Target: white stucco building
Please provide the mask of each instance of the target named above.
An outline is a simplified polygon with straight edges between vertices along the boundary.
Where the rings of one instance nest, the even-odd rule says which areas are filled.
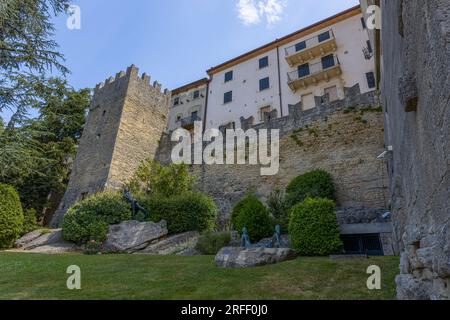
[[[301,102],[304,110],[315,108],[315,96],[321,96],[328,93],[331,100],[344,98],[344,88],[359,84],[362,93],[375,90],[375,64],[368,32],[360,5],[345,11],[232,59],[208,70],[209,79],[204,85],[207,89],[204,112],[202,119],[206,128],[240,128],[242,118],[254,124],[260,123],[267,117],[281,117],[289,114],[289,105],[295,105]],[[181,108],[172,108],[170,125],[176,113]],[[176,88],[173,100],[178,98],[182,90]],[[186,110],[191,107],[184,106]]]
[[[205,121],[204,115],[207,98],[207,92],[208,78],[202,79],[183,86],[172,91],[172,97],[170,107],[168,126],[168,130],[172,131],[179,128],[184,128],[190,130],[192,129],[195,121]]]

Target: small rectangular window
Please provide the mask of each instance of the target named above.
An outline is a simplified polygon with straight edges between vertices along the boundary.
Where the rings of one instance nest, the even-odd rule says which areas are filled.
[[[318,41],[321,42],[325,41],[331,38],[330,32],[328,31],[323,33],[319,35],[318,36]]]
[[[324,94],[329,96],[328,97],[330,102],[338,100],[337,87],[335,86],[327,88],[324,89]]]
[[[265,57],[264,57],[260,59],[259,60],[259,69],[261,69],[267,67],[269,65],[269,61],[267,56]]]
[[[376,82],[374,72],[370,72],[366,73],[366,76],[369,88],[371,89],[376,87]]]
[[[225,82],[228,82],[233,80],[233,71],[228,71],[230,72],[226,72],[225,75]]]
[[[174,99],[174,106],[175,106],[179,105],[180,101],[180,97],[179,99],[178,97]]]
[[[302,78],[309,75],[310,73],[309,64],[308,63],[298,66],[298,77],[301,78]]]
[[[197,91],[194,91],[193,95],[193,99],[198,99],[200,95],[200,94],[199,90],[195,90]]]
[[[269,120],[271,109],[271,107],[269,106],[265,106],[267,107],[264,107],[260,109],[261,121],[265,121]]]
[[[321,58],[322,64],[323,69],[327,69],[332,67],[335,66],[335,60],[333,55],[329,55]]]
[[[225,93],[224,94],[224,104],[232,102],[232,91],[230,91]]]
[[[304,41],[301,42],[296,44],[295,47],[296,52],[306,49],[306,42]]]
[[[265,78],[260,80],[259,85],[259,90],[262,91],[270,88],[270,82],[269,77],[267,77]]]

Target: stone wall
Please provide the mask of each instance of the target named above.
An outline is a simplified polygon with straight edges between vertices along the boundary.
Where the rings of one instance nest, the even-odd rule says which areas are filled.
[[[293,177],[314,169],[324,169],[333,175],[337,191],[338,207],[348,207],[382,209],[387,207],[387,187],[388,181],[385,163],[375,158],[384,151],[383,136],[383,121],[375,92],[360,95],[359,86],[347,90],[347,99],[332,102],[328,102],[326,96],[317,98],[318,108],[302,112],[301,105],[291,106],[290,115],[282,118],[273,119],[253,128],[260,129],[265,128],[280,129],[280,170],[276,176],[261,176],[259,166],[243,165],[212,165],[192,166],[192,171],[198,178],[198,188],[212,196],[220,208],[220,222],[226,225],[232,206],[252,189],[262,200],[266,200],[272,191],[277,188],[284,189]],[[162,139],[157,159],[164,163],[170,163],[170,152],[176,143],[170,142],[170,138],[167,134]]]
[[[401,275],[397,276],[398,299],[450,299],[450,105],[450,2],[446,0],[382,0],[382,27],[383,66],[382,97],[386,126],[386,143],[393,147],[389,162],[390,185],[395,232],[401,249]]]
[[[85,197],[107,189],[115,189],[119,187],[130,178],[141,161],[145,159],[154,157],[162,133],[166,125],[170,95],[168,91],[161,92],[161,86],[156,82],[150,86],[150,77],[145,74],[138,78],[138,68],[131,66],[124,72],[118,73],[115,78],[111,77],[107,81],[96,86],[76,158],[73,164],[69,184],[65,194],[57,210],[52,219],[51,225],[56,227],[60,224],[67,209],[77,201]]]

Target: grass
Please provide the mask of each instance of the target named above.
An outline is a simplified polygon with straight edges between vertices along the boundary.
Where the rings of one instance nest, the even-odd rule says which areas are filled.
[[[302,258],[274,265],[245,269],[221,269],[214,267],[214,256],[197,256],[191,257],[173,256],[125,255],[103,255],[91,256],[79,254],[52,255],[23,253],[0,253],[0,299],[149,299],[153,300],[170,299],[237,299],[386,299],[395,299],[394,277],[398,272],[398,257],[375,257],[368,260],[331,260],[327,258]],[[366,270],[369,265],[378,265],[382,271],[382,289],[370,291],[366,288],[367,277]],[[66,270],[69,265],[78,265],[81,269],[81,290],[67,290],[66,285],[67,277]]]

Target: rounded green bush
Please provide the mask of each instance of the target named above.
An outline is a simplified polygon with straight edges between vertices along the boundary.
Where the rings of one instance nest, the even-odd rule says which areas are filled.
[[[70,208],[64,217],[62,226],[64,240],[71,241],[80,244],[93,240],[101,242],[106,240],[109,225],[116,224],[131,219],[131,207],[125,202],[120,194],[112,193],[100,193],[75,204]]]
[[[303,202],[307,197],[316,198],[326,198],[335,201],[336,199],[334,186],[332,176],[327,172],[323,170],[316,170],[304,174],[294,178],[286,188],[286,201],[290,207],[292,207],[299,203]]]
[[[168,198],[160,196],[142,196],[138,201],[150,214],[149,220],[156,222],[163,220],[167,221],[168,233],[175,234],[190,231],[196,231],[201,232],[214,230],[217,214],[217,208],[213,200],[203,193],[191,192],[188,192]]]
[[[263,238],[271,236],[273,233],[273,224],[267,208],[264,205],[255,195],[248,195],[235,205],[232,212],[231,221],[232,225],[238,232],[242,233],[242,229],[246,227],[248,231],[251,242],[257,242]]]
[[[324,256],[340,252],[342,248],[342,242],[340,238],[339,228],[335,212],[335,204],[332,200],[316,198],[317,199],[309,198],[303,202],[293,207],[290,213],[289,230],[292,247],[298,251],[300,255],[309,256]]]
[[[24,218],[21,204],[19,196],[15,189],[8,185],[0,184],[0,248],[8,248],[12,246],[14,242],[20,235],[22,231]]]

